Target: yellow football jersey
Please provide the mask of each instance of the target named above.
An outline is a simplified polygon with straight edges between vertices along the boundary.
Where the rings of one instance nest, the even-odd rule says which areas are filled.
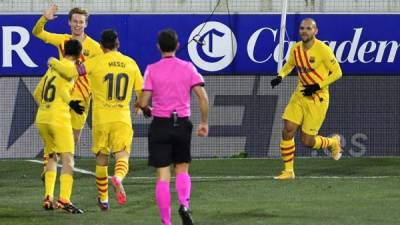
[[[342,76],[342,72],[340,66],[335,57],[331,48],[321,41],[316,39],[311,49],[305,50],[302,45],[302,41],[298,42],[291,48],[289,57],[279,74],[279,76],[286,77],[296,66],[299,81],[296,92],[301,95],[300,90],[303,90],[305,85],[319,84],[321,89],[322,90],[317,93],[328,94],[328,86]]]
[[[59,58],[62,59],[64,55],[64,43],[72,38],[70,34],[59,34],[47,32],[44,28],[47,20],[43,15],[37,22],[32,31],[33,35],[34,35],[45,42],[54,46],[57,48],[59,54]],[[85,39],[82,43],[82,53],[79,60],[82,62],[89,58],[92,58],[98,55],[103,54],[103,52],[98,42],[86,35]],[[84,101],[88,101],[90,96],[90,90],[87,77],[85,76],[80,76],[75,83],[73,95],[74,99],[80,99]]]
[[[50,124],[60,126],[64,126],[71,127],[71,121],[70,108],[68,104],[71,98],[71,94],[74,84],[74,80],[68,80],[59,75],[55,70],[49,68],[46,73],[41,79],[34,92],[34,97],[39,107],[36,117],[36,124]],[[66,65],[75,66],[74,62],[70,60],[66,59],[62,59],[62,62],[66,64]]]
[[[110,51],[110,52],[100,55],[86,61],[76,69],[76,68],[54,59],[49,62],[50,66],[61,73],[65,76],[70,77],[78,76],[78,69],[80,74],[88,74],[90,85],[92,87],[93,103],[93,125],[115,122],[123,122],[130,125],[131,123],[130,103],[133,91],[140,95],[142,90],[143,82],[143,77],[135,61],[131,58],[122,54],[117,51]]]

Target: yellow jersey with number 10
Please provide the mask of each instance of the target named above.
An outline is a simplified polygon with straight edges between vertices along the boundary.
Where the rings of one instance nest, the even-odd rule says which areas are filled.
[[[113,51],[97,56],[84,62],[83,65],[89,78],[90,84],[92,88],[93,100],[93,125],[114,122],[123,122],[131,125],[131,119],[130,104],[132,96],[132,92],[140,93],[143,85],[143,77],[135,61],[131,58],[122,54],[117,51]]]

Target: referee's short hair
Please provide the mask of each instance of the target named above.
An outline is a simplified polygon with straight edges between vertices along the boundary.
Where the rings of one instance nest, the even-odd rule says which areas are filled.
[[[160,30],[158,37],[158,43],[160,48],[162,52],[172,52],[176,50],[178,43],[178,36],[175,30],[171,29],[165,29],[161,31]]]
[[[82,48],[82,44],[77,40],[72,39],[67,41],[66,41],[64,45],[64,55],[67,56],[72,56],[76,58],[79,58],[81,54]]]
[[[108,30],[104,30],[101,35],[101,41],[100,41],[103,48],[107,49],[112,50],[118,47],[119,45],[118,33],[115,30],[109,29]]]

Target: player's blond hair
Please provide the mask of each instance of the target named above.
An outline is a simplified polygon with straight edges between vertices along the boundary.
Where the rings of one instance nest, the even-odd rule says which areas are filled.
[[[69,20],[71,20],[73,15],[73,14],[77,14],[84,15],[86,18],[86,22],[88,22],[89,16],[89,14],[87,10],[77,7],[73,8],[69,11]]]

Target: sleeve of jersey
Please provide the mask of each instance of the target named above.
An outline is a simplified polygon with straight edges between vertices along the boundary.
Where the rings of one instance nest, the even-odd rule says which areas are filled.
[[[153,86],[150,73],[150,69],[151,68],[147,67],[144,75],[144,82],[142,90],[145,91],[151,91],[153,90]]]
[[[327,47],[323,62],[326,67],[330,72],[330,75],[324,80],[320,83],[319,84],[321,89],[327,86],[328,86],[336,81],[342,77],[342,71],[338,62],[337,61],[333,52],[329,47]]]
[[[296,64],[295,65],[294,52],[295,47],[292,47],[290,51],[289,59],[287,61],[279,72],[278,75],[282,77],[283,78],[287,76],[292,71]]]
[[[38,84],[35,89],[34,94],[34,98],[35,102],[39,105],[41,103],[43,87],[45,78],[45,76],[43,76]]]
[[[47,24],[47,20],[43,15],[37,22],[34,27],[32,31],[32,33],[33,35],[47,43],[51,44],[57,47],[61,44],[62,44],[64,40],[64,36],[61,34],[57,34],[48,32],[44,29],[46,22]]]
[[[193,64],[190,64],[190,71],[192,75],[191,84],[191,86],[192,88],[196,86],[204,86],[205,84],[204,78],[202,76],[197,70]]]
[[[82,63],[78,67],[72,63],[68,64],[61,62],[58,60],[54,58],[52,58],[49,62],[49,66],[59,73],[62,77],[68,80],[74,79],[82,73],[87,73],[85,72],[85,68]],[[78,72],[79,70],[79,74]]]
[[[142,94],[142,89],[144,82],[143,77],[141,73],[139,68],[136,65],[135,77],[134,84],[134,88],[136,95],[136,100],[138,101]]]

